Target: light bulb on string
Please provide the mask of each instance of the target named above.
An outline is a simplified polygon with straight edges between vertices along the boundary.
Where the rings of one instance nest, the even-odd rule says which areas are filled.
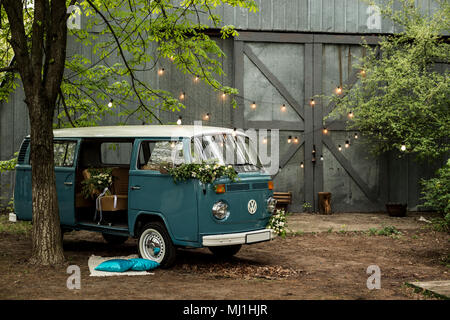
[[[323,155],[320,155],[320,160],[323,161],[324,160]]]
[[[197,76],[194,77],[194,82],[198,82],[199,81],[199,77]]]
[[[256,102],[253,102],[251,105],[251,107],[253,110],[256,109]]]
[[[348,116],[349,118],[353,118],[354,115],[352,111],[351,110],[348,114]]]
[[[267,144],[267,139],[265,136],[262,141],[263,144]]]
[[[327,127],[323,128],[323,134],[327,134],[328,133],[328,129],[326,128]]]
[[[292,139],[292,136],[288,136],[288,138],[287,143],[290,144]]]
[[[358,139],[358,133],[355,133],[354,136],[355,139]]]
[[[161,76],[164,74],[165,69],[163,68],[162,68],[158,70],[158,75]]]
[[[113,99],[111,99],[108,104],[108,107],[111,108],[112,108],[113,104]]]
[[[185,92],[182,92],[180,96],[180,100],[184,100],[185,96]]]
[[[297,144],[298,142],[298,137],[294,137],[294,143]]]
[[[177,125],[181,125],[182,123],[182,118],[180,115],[177,121]]]
[[[345,148],[349,148],[350,144],[349,140],[346,140],[345,143]]]
[[[315,100],[314,99],[310,99],[310,105],[313,107],[315,104]]]
[[[367,76],[366,75],[366,71],[363,69],[360,70],[360,75],[363,77]]]
[[[210,114],[208,113],[206,113],[203,118],[203,120],[208,121],[210,118]]]
[[[304,164],[305,163],[301,162],[300,167],[303,168],[304,168]]]
[[[226,98],[226,94],[224,91],[222,94],[222,99],[225,100]]]
[[[286,105],[284,104],[282,104],[281,109],[282,112],[285,112],[286,110]]]
[[[336,94],[340,95],[342,92],[342,88],[343,87],[339,86],[335,89]]]
[[[175,142],[171,142],[171,148],[174,148],[175,146]]]
[[[404,144],[402,144],[400,149],[402,150],[400,151],[404,151],[402,152],[406,151],[406,145]]]
[[[342,149],[341,145],[338,145],[338,150],[341,151],[342,151]]]

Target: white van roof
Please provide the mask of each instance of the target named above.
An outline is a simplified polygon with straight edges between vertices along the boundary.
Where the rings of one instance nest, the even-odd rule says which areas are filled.
[[[201,135],[207,135],[223,133],[228,134],[232,134],[234,129],[229,128],[206,126],[182,125],[128,125],[124,126],[106,126],[86,127],[59,129],[54,129],[54,138],[82,138],[99,137],[112,138],[127,137],[131,138],[138,137],[191,137]],[[237,131],[238,134],[243,133]]]

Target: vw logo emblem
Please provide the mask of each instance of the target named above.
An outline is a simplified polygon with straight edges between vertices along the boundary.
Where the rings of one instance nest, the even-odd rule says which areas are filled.
[[[256,212],[257,208],[257,204],[255,200],[253,199],[251,199],[248,203],[248,211],[250,214],[254,214]]]

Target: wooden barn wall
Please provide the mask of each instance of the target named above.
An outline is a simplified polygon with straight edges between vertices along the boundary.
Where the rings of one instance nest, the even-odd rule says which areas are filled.
[[[276,127],[280,129],[280,156],[284,162],[282,170],[274,178],[276,189],[280,191],[293,191],[292,211],[302,211],[302,206],[305,201],[315,206],[317,191],[329,191],[333,193],[332,202],[334,211],[382,211],[384,202],[408,202],[410,210],[415,210],[420,202],[420,178],[430,177],[438,166],[418,163],[412,158],[399,158],[399,154],[392,154],[381,157],[372,157],[366,150],[363,137],[357,141],[352,141],[352,147],[343,153],[355,173],[360,177],[358,181],[376,194],[377,202],[370,201],[364,193],[326,143],[316,143],[325,160],[313,169],[310,150],[319,133],[314,131],[326,113],[326,106],[320,106],[322,114],[309,112],[306,104],[311,94],[328,93],[341,81],[346,82],[352,74],[351,64],[361,53],[357,38],[351,45],[334,34],[324,36],[323,32],[341,34],[389,33],[397,31],[390,21],[382,21],[380,30],[368,30],[367,25],[367,6],[362,0],[257,0],[260,12],[248,14],[247,10],[236,8],[217,8],[224,18],[224,24],[234,24],[242,33],[238,41],[216,39],[227,57],[221,61],[226,75],[220,79],[224,84],[238,87],[246,99],[263,101],[259,107],[263,110],[270,111],[271,116],[249,113],[247,100],[240,100],[238,109],[232,110],[228,96],[224,101],[220,92],[215,92],[201,83],[196,83],[192,76],[179,73],[168,60],[159,62],[158,67],[166,69],[164,75],[159,77],[155,71],[139,75],[157,88],[169,90],[177,96],[184,92],[187,109],[174,113],[162,111],[156,112],[164,123],[173,122],[181,115],[185,124],[192,124],[194,120],[200,120],[207,111],[211,114],[210,125],[230,127],[259,128]],[[29,123],[23,92],[19,86],[7,103],[0,103],[0,160],[10,159],[19,148],[21,141],[29,132]],[[281,83],[285,89],[304,112],[304,120],[298,117],[288,103],[289,118],[283,119],[275,105],[284,100],[243,52],[246,43],[251,51]],[[12,195],[14,176],[10,172],[0,175],[0,205],[5,205]],[[354,134],[337,125],[330,133],[328,143],[336,147]],[[68,53],[80,52],[93,60],[91,49],[73,41],[69,41]],[[431,13],[436,7],[432,0],[416,0],[425,13]],[[289,135],[303,139],[298,150],[285,143]],[[100,125],[114,124],[125,119],[115,115],[104,118]],[[280,41],[285,32],[298,33],[295,41]],[[336,62],[340,49],[342,59],[341,72]],[[143,124],[138,119],[132,118],[128,124]],[[298,165],[302,162],[306,163],[304,170]],[[248,86],[252,81],[260,87]]]
[[[355,33],[391,33],[399,31],[398,27],[393,25],[392,21],[384,20],[381,21],[381,28],[377,29],[369,29],[367,22],[369,16],[368,9],[368,4],[363,0],[255,0],[260,10],[255,13],[250,12],[246,9],[224,6],[215,10],[223,17],[225,25],[230,24],[235,25],[238,29],[243,30],[310,32]],[[435,0],[416,0],[416,5],[421,7],[424,13],[433,13],[437,8]],[[375,1],[380,4],[380,0]],[[209,23],[206,19],[204,23]]]

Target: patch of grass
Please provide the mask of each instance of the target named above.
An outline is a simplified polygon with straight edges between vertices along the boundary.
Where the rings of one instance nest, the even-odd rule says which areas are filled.
[[[396,227],[392,226],[385,226],[384,228],[378,231],[378,235],[387,236],[396,235],[400,235],[401,233]]]
[[[435,218],[431,220],[431,226],[434,231],[443,232],[449,232],[450,234],[450,213],[447,218],[447,216],[444,218]]]
[[[331,226],[327,231],[327,233],[332,233],[333,232],[333,228]]]
[[[381,236],[388,236],[397,237],[401,235],[402,233],[394,226],[386,226],[379,230],[375,228],[371,228],[366,232],[368,232],[370,236],[380,235]]]
[[[30,233],[31,233],[31,229],[32,227],[31,222],[27,221],[23,221],[11,222],[9,220],[9,216],[7,215],[0,215],[0,233],[8,233],[13,234],[24,235]]]
[[[300,230],[297,231],[293,234],[296,235],[300,236],[304,235],[304,232]]]
[[[450,255],[445,256],[441,257],[440,262],[440,263],[448,268],[450,268]]]

